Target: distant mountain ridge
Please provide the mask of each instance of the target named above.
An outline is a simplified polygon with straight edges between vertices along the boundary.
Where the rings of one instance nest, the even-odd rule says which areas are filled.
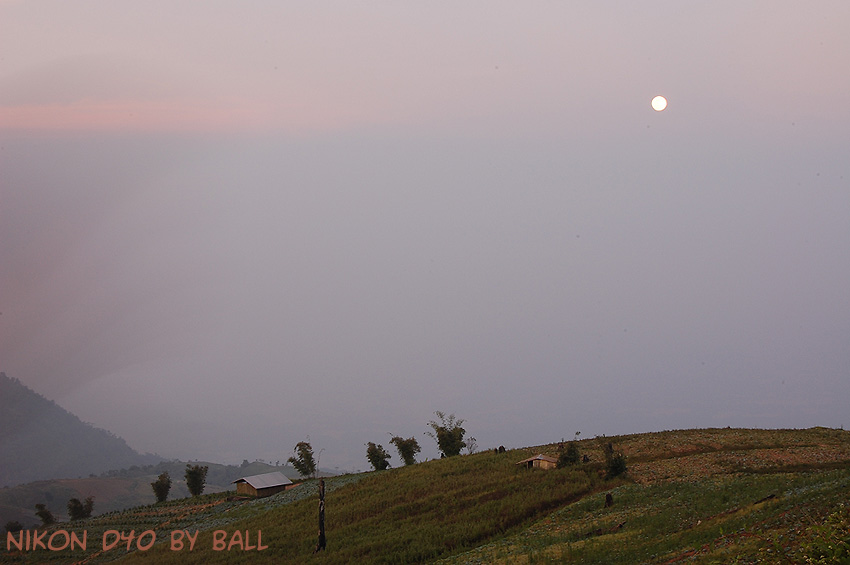
[[[8,486],[40,480],[82,477],[137,465],[146,465],[158,463],[162,458],[150,454],[142,455],[134,450],[121,438],[107,431],[88,424],[50,400],[28,388],[16,378],[10,378],[0,371],[0,486]]]

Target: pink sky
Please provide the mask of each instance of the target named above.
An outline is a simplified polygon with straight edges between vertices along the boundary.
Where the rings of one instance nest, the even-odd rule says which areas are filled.
[[[671,98],[671,109],[691,107],[704,114],[829,116],[833,121],[848,93],[850,58],[842,25],[850,16],[844,3],[830,3],[829,10],[801,11],[796,3],[729,4],[699,8],[658,1],[638,7],[538,4],[494,7],[489,3],[372,5],[326,4],[309,8],[295,4],[258,2],[223,4],[214,8],[167,2],[124,3],[88,0],[73,4],[58,2],[0,2],[0,53],[0,129],[239,130],[323,131],[362,126],[455,125],[462,128],[494,128],[594,127],[615,124],[659,92]]]
[[[847,420],[850,262],[850,156],[850,1],[836,0],[809,6],[795,0],[684,2],[335,2],[120,0],[0,1],[0,370],[145,450],[181,458],[279,459],[308,434],[325,453],[323,464],[365,468],[362,445],[391,433],[420,435],[435,410],[458,413],[482,447],[550,442],[582,430],[582,437],[677,427],[850,425]],[[669,109],[654,113],[649,100],[666,95]],[[612,411],[611,399],[628,399],[628,407]]]

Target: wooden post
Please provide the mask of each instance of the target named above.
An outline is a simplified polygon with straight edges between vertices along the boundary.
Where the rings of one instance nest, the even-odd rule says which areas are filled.
[[[319,533],[318,542],[314,553],[318,553],[318,552],[326,549],[326,540],[324,519],[325,509],[325,486],[323,478],[319,480]]]

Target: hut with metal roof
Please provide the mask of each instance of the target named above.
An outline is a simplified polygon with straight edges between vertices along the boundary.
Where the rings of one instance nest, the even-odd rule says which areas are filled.
[[[516,463],[516,465],[522,465],[530,469],[532,468],[551,469],[555,468],[557,465],[557,459],[541,454],[537,455]]]
[[[232,484],[237,484],[237,493],[247,495],[258,497],[264,497],[272,495],[287,489],[293,485],[292,481],[280,472],[277,471],[268,473],[241,478],[236,480]]]

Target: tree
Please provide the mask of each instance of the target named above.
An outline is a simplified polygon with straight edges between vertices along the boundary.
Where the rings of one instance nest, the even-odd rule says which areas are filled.
[[[43,526],[47,526],[54,523],[55,519],[51,512],[47,509],[45,504],[35,504],[36,511],[36,515],[41,519]]]
[[[315,476],[317,470],[312,448],[309,442],[298,442],[294,451],[298,457],[290,457],[288,461],[299,473],[303,477]]]
[[[404,462],[405,465],[411,465],[416,463],[415,456],[422,450],[417,440],[413,437],[406,439],[399,436],[394,436],[389,442],[395,445],[400,457]]]
[[[167,470],[158,476],[157,480],[151,483],[150,483],[156,498],[157,502],[163,502],[166,500],[172,484],[172,481]]]
[[[192,496],[197,496],[203,493],[205,486],[205,482],[208,470],[207,466],[196,465],[192,466],[187,463],[185,474],[185,478],[187,486]]]
[[[83,503],[78,498],[72,498],[68,501],[67,505],[69,516],[72,521],[90,517],[93,509],[93,504],[94,496],[88,496]]]
[[[612,443],[607,443],[604,447],[604,452],[606,463],[606,478],[610,479],[622,474],[627,470],[626,461],[626,457],[620,452],[615,452]]]
[[[11,533],[15,533],[23,530],[24,528],[22,524],[16,520],[14,521],[9,521],[5,524],[5,528],[6,532]]]
[[[369,442],[367,445],[367,459],[376,471],[386,470],[390,465],[389,460],[391,456],[383,447],[382,445],[377,445],[373,442]]]
[[[566,450],[559,454],[558,460],[556,464],[558,468],[561,468],[577,464],[580,460],[580,455],[577,442],[572,441],[569,442]]]
[[[444,457],[447,457],[459,455],[462,449],[467,445],[463,438],[466,432],[462,426],[464,419],[456,419],[454,414],[447,416],[442,412],[436,410],[435,414],[440,420],[440,424],[433,420],[427,423],[434,431],[425,433],[437,441],[439,449]]]

